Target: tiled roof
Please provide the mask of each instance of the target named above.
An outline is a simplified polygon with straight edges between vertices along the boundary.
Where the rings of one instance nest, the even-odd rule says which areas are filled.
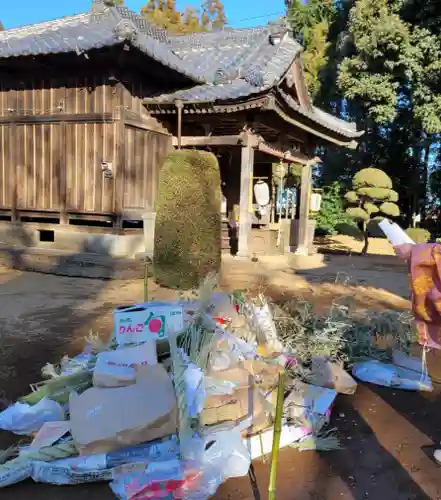
[[[138,49],[151,58],[189,78],[195,84],[190,88],[159,96],[154,99],[157,103],[174,103],[177,99],[194,103],[231,101],[262,93],[278,86],[302,48],[287,32],[283,26],[272,26],[244,29],[232,29],[181,36],[171,36],[166,31],[124,7],[106,7],[103,0],[94,0],[92,12],[0,32],[0,59],[5,58],[74,52],[80,55],[91,50],[125,43]],[[355,125],[342,121],[312,106],[302,106],[290,96],[278,89],[277,93],[288,106],[319,124],[346,137],[357,137],[361,134],[356,131]]]
[[[299,113],[315,122],[348,138],[356,138],[361,136],[364,132],[357,131],[356,124],[342,120],[314,106],[307,108],[302,106],[292,97],[278,88],[277,94],[281,96],[288,106],[294,109]]]
[[[243,79],[255,87],[265,88],[277,83],[290,66],[293,60],[303,48],[289,36],[285,35],[279,44],[272,44],[270,40],[272,28],[266,27],[257,28],[234,30],[225,30],[209,33],[197,33],[193,35],[169,38],[169,44],[173,51],[192,66],[200,68],[206,76],[207,82],[215,84],[225,84],[238,79]]]
[[[209,84],[197,85],[193,87],[167,94],[163,94],[150,100],[160,104],[174,103],[179,100],[195,103],[200,103],[231,100],[249,96],[254,93],[259,93],[261,89],[252,85],[243,79],[237,79],[230,83],[217,85]]]
[[[125,8],[107,8],[100,12],[90,12],[43,23],[0,32],[0,58],[43,55],[72,52],[83,53],[93,49],[108,47],[125,42],[129,43],[157,61],[171,68],[197,82],[205,82],[204,76],[197,68],[193,68],[170,50],[167,44],[167,37],[164,30],[154,27],[140,16],[135,15]]]

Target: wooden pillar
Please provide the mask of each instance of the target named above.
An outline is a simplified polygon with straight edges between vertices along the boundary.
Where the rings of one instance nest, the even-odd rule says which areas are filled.
[[[12,203],[11,222],[16,223],[20,221],[18,209],[18,172],[17,151],[18,147],[22,147],[22,145],[18,144],[17,125],[14,123],[5,129],[7,133],[9,130],[9,137],[10,138],[6,137],[7,142],[9,139],[9,145],[10,165],[12,166],[11,173],[12,199]]]
[[[250,137],[245,137],[241,151],[241,164],[240,187],[240,194],[239,227],[238,248],[238,252],[237,256],[244,258],[249,257],[249,243],[251,231],[252,219],[252,215],[250,211],[250,207],[252,202],[251,195],[251,185],[253,173],[254,157],[254,152],[252,138]]]
[[[60,142],[59,147],[57,161],[59,176],[60,207],[60,224],[64,225],[69,223],[67,208],[67,195],[68,191],[67,180],[67,169],[68,147],[67,135],[68,133],[67,124],[63,121],[59,126],[59,138]]]
[[[123,223],[122,214],[124,195],[124,177],[126,166],[126,128],[125,121],[126,115],[124,106],[120,106],[119,111],[119,121],[117,122],[116,135],[116,165],[114,170],[113,179],[114,212],[114,228],[120,230]]]
[[[296,239],[297,243],[295,253],[298,255],[308,255],[309,251],[308,232],[310,196],[312,184],[312,166],[309,162],[302,167],[300,194],[300,198],[299,217],[297,221],[297,235]]]

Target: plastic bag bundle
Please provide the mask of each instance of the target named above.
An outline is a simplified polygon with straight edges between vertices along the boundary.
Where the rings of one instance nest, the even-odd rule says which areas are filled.
[[[39,431],[45,422],[55,422],[65,420],[65,413],[60,404],[48,398],[44,398],[34,406],[18,402],[8,408],[0,413],[0,429],[6,430],[14,433],[18,435],[31,435]]]
[[[357,363],[353,366],[352,372],[354,376],[363,381],[381,386],[389,387],[398,389],[420,391],[429,392],[433,391],[433,387],[432,382],[429,376],[417,372],[409,369],[391,364],[382,363],[376,360],[369,360],[369,361]]]
[[[136,467],[145,469],[146,464],[177,460],[179,453],[179,444],[176,435],[170,438],[126,448],[112,452],[88,456],[75,457],[47,463],[35,461],[31,463],[31,471],[27,477],[31,477],[36,482],[58,485],[71,485],[94,482],[111,481],[116,475]]]

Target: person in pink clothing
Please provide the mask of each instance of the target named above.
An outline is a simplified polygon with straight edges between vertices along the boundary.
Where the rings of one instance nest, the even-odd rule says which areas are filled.
[[[406,244],[394,247],[395,252],[398,257],[408,263],[410,279],[412,308],[415,318],[415,324],[418,334],[418,342],[426,348],[441,349],[441,244]],[[434,454],[435,460],[441,464],[441,449],[437,449]]]

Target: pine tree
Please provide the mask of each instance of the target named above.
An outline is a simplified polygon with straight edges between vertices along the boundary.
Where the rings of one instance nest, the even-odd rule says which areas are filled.
[[[184,13],[183,18],[183,27],[181,31],[186,34],[189,33],[193,33],[197,32],[206,31],[205,27],[199,18],[197,11],[194,8],[187,6]]]
[[[388,217],[398,217],[400,213],[399,207],[395,204],[398,200],[398,193],[392,189],[393,187],[392,180],[382,170],[375,168],[367,168],[358,172],[354,177],[352,183],[353,190],[346,193],[345,198],[349,205],[346,211],[347,215],[351,217],[362,224],[365,243],[362,252],[362,256],[367,253],[369,242],[367,228],[368,222],[374,219],[380,218],[384,218],[381,214]]]
[[[202,13],[201,16],[195,8],[187,6],[183,14],[176,8],[176,0],[148,0],[147,4],[141,8],[141,14],[155,24],[167,30],[174,35],[205,31],[223,28],[227,23],[224,7],[220,0],[204,0]]]
[[[306,78],[309,90],[313,98],[317,95],[320,89],[320,73],[326,67],[328,60],[327,52],[330,45],[328,41],[328,36],[330,25],[334,18],[336,12],[333,0],[311,0],[305,3],[300,0],[294,0],[289,6],[287,16],[295,37],[304,47],[305,51],[303,55],[303,60]]]
[[[219,0],[204,0],[202,7],[203,11],[202,16],[202,25],[208,29],[221,29],[226,26],[227,20],[223,3]]]
[[[141,14],[158,26],[168,30],[173,34],[178,34],[182,32],[183,26],[181,13],[176,9],[176,0],[149,0],[146,6],[142,7]]]

